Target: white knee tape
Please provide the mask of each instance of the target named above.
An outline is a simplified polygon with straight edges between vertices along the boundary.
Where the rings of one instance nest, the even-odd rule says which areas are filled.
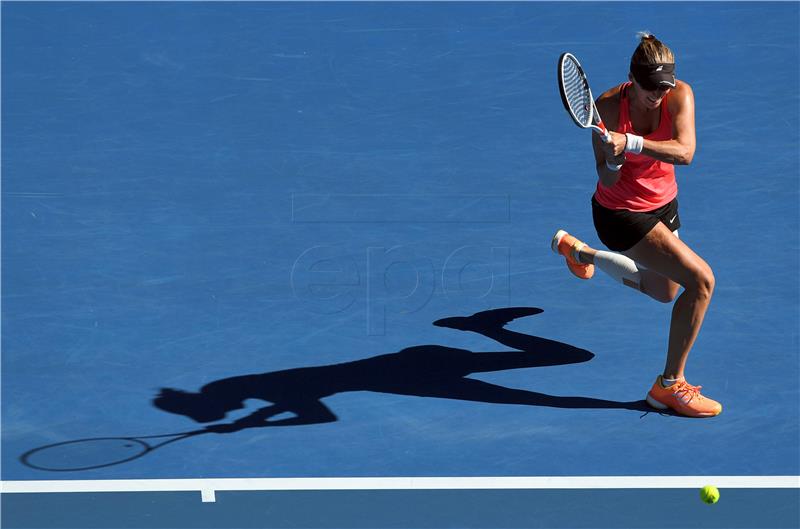
[[[636,263],[631,259],[621,254],[604,251],[598,251],[594,257],[594,265],[619,282],[627,286],[640,290],[641,280],[641,275]]]

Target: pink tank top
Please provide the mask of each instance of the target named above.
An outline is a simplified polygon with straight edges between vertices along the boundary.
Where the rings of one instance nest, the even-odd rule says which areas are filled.
[[[661,207],[672,201],[677,195],[677,186],[673,165],[640,154],[626,153],[619,180],[610,188],[604,186],[598,181],[595,198],[600,205],[609,209],[622,209],[639,212],[650,211]],[[654,131],[644,137],[649,140],[664,141],[672,139],[672,120],[667,103],[667,93],[660,106],[661,110],[659,126]],[[636,134],[630,121],[628,92],[631,82],[622,85],[618,125],[615,132]]]

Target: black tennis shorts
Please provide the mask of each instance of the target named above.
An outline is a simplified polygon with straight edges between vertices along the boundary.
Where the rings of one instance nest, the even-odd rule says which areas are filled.
[[[592,208],[594,224],[598,235],[603,244],[611,250],[619,252],[628,250],[641,240],[660,222],[664,223],[669,230],[674,231],[680,228],[680,219],[678,213],[678,203],[677,198],[660,208],[647,212],[634,212],[627,210],[611,210],[600,205],[593,196],[592,201]]]

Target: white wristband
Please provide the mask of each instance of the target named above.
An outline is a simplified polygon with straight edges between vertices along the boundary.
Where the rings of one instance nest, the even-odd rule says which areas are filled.
[[[634,134],[626,133],[626,141],[625,152],[631,152],[637,154],[642,153],[644,137],[635,135]]]
[[[622,168],[622,164],[617,165],[613,164],[606,160],[606,167],[612,171],[617,172]]]

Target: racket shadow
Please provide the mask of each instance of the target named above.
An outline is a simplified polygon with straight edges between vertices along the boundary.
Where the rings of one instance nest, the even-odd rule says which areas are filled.
[[[209,432],[206,428],[187,432],[136,437],[100,437],[66,441],[43,446],[28,451],[20,456],[20,461],[30,468],[53,472],[65,472],[93,470],[123,464],[142,457],[156,449],[186,438]]]

